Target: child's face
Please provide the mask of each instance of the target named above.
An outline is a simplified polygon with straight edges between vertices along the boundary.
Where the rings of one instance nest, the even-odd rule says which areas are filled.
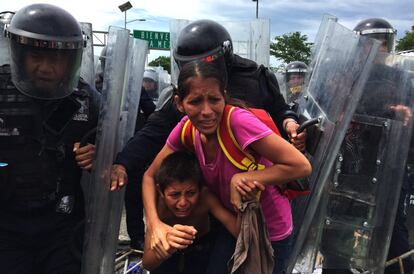
[[[194,208],[198,202],[200,193],[200,190],[196,182],[190,181],[186,181],[184,182],[174,182],[167,186],[161,195],[166,205],[171,212],[178,218],[184,218],[189,216]]]

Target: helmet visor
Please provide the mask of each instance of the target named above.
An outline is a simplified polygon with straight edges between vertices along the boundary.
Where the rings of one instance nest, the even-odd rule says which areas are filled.
[[[178,54],[175,50],[173,54],[174,55],[174,59],[176,62],[180,70],[186,63],[188,63],[194,61],[215,62],[219,60],[223,60],[223,62],[225,62],[225,58],[220,58],[223,57],[225,52],[224,51],[222,46],[220,46],[212,50],[202,54],[189,56],[185,56]]]
[[[295,93],[294,94],[302,92],[305,76],[305,72],[287,72],[286,75],[286,86],[288,87],[288,91],[291,93]]]
[[[383,50],[381,51],[392,52],[394,51],[394,37],[395,37],[394,33],[371,33],[369,34],[365,34],[365,36],[378,40],[381,42],[381,47],[379,47]]]
[[[23,93],[28,96],[39,99],[58,99],[63,98],[71,94],[77,85],[79,78],[81,58],[82,58],[82,48],[74,49],[48,49],[32,47],[18,43],[12,40],[10,44],[12,57],[11,64],[12,79],[17,88]]]

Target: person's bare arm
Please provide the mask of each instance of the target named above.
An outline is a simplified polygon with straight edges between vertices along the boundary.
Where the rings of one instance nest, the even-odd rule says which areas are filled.
[[[312,169],[310,164],[306,157],[298,150],[281,137],[274,133],[254,142],[250,146],[253,150],[262,156],[273,162],[273,165],[262,170],[258,171],[253,171],[238,173],[233,176],[230,183],[231,193],[231,200],[233,205],[238,208],[241,202],[241,194],[236,188],[244,181],[257,181],[265,185],[282,185],[290,181],[308,176],[311,173]]]
[[[209,210],[213,215],[214,217],[218,219],[235,238],[237,238],[240,231],[241,218],[239,213],[235,214],[231,212],[223,206],[219,199],[211,192],[205,188],[203,191],[203,198]]]
[[[173,152],[166,144],[158,154],[150,166],[144,174],[142,182],[143,204],[144,204],[145,216],[147,223],[147,233],[151,236],[151,240],[150,245],[151,249],[155,248],[167,250],[169,246],[166,238],[167,232],[172,228],[160,220],[157,212],[156,203],[157,195],[155,181],[154,177],[156,171],[159,167],[164,158]]]
[[[144,252],[142,260],[143,267],[147,270],[152,271],[168,258],[169,258],[174,251],[169,246],[169,250],[167,250],[161,249],[161,253],[160,250],[151,248],[151,237],[147,232],[145,236]]]

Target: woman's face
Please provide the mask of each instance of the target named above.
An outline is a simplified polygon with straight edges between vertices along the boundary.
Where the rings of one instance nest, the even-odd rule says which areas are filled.
[[[202,134],[207,135],[215,134],[216,130],[220,123],[225,105],[225,100],[221,91],[219,83],[215,78],[208,78],[196,77],[188,80],[191,81],[189,91],[182,101],[176,95],[175,99],[179,110],[187,115],[191,121],[191,122]]]

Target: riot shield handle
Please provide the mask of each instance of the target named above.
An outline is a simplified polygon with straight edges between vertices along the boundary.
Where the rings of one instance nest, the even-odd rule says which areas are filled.
[[[300,125],[297,129],[297,133],[299,134],[305,130],[307,128],[313,125],[319,124],[321,122],[322,118],[320,117],[316,118],[314,118],[307,120]]]

